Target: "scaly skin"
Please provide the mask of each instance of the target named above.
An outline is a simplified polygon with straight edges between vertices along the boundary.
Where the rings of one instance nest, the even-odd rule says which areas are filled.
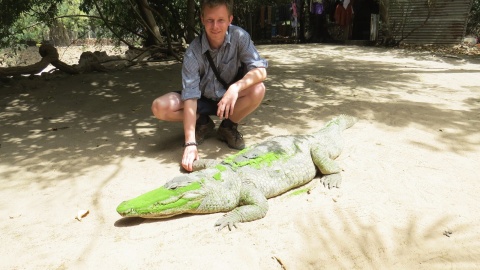
[[[178,176],[167,182],[164,186],[127,201],[122,202],[117,208],[117,212],[124,217],[165,218],[185,213],[201,214],[205,213],[228,212],[214,224],[220,230],[228,225],[229,229],[237,223],[256,220],[264,217],[268,209],[267,199],[281,194],[310,182],[316,175],[319,170],[323,176],[320,181],[330,188],[339,186],[341,182],[340,167],[335,160],[340,154],[343,147],[343,142],[340,132],[356,123],[355,117],[340,115],[326,124],[324,128],[311,135],[291,135],[274,137],[266,141],[245,149],[221,161],[204,159],[196,161],[194,165],[196,171],[189,174]]]

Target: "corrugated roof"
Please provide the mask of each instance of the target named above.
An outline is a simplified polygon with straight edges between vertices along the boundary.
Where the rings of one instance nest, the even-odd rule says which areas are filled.
[[[391,24],[395,24],[394,32],[394,36],[397,41],[405,37],[414,29],[416,29],[406,38],[401,42],[408,44],[457,44],[461,43],[465,33],[467,17],[471,7],[472,0],[398,0],[396,1],[390,1],[388,12],[389,19]],[[433,3],[429,9],[428,3]]]

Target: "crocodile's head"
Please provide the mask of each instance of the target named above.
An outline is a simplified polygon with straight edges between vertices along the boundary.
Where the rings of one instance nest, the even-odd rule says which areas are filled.
[[[116,209],[119,214],[124,217],[162,218],[166,218],[184,213],[196,213],[197,209],[200,205],[207,193],[202,188],[202,183],[196,181],[188,184],[188,185],[172,188],[162,187],[151,191],[130,200],[122,202]]]

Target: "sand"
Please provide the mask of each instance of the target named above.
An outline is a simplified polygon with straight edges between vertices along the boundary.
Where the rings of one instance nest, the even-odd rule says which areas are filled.
[[[151,114],[150,105],[154,98],[167,92],[181,90],[180,63],[154,63],[109,73],[95,73],[46,79],[17,79],[0,85],[0,169],[1,269],[346,269],[480,269],[480,80],[480,58],[444,57],[430,53],[368,47],[310,44],[258,46],[260,53],[269,60],[266,98],[260,108],[242,122],[240,127],[248,146],[280,134],[303,134],[315,131],[337,114],[350,114],[360,119],[356,125],[344,132],[345,149],[338,159],[343,169],[342,188],[330,190],[319,185],[309,194],[286,194],[269,200],[269,211],[264,219],[238,224],[238,229],[215,231],[214,224],[223,214],[186,215],[165,220],[123,219],[114,211],[120,202],[160,186],[173,177],[184,173],[179,164],[182,154],[183,132],[181,123],[158,122]],[[236,152],[211,136],[200,148],[202,158],[221,158]],[[90,211],[81,221],[74,218],[79,210]]]

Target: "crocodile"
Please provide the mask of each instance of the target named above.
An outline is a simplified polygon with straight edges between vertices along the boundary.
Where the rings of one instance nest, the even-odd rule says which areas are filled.
[[[344,143],[340,132],[350,127],[358,120],[354,116],[340,115],[328,122],[318,131],[312,134],[300,135],[286,135],[276,136],[231,155],[222,160],[208,159],[199,159],[194,162],[194,171],[173,178],[161,187],[121,203],[116,210],[122,217],[167,218],[184,213],[201,214],[226,212],[215,224],[219,231],[227,226],[230,231],[237,223],[251,221],[263,218],[266,214],[268,209],[268,199],[309,183],[320,173],[320,182],[328,188],[340,187],[341,181],[341,168],[335,159],[340,155]]]

